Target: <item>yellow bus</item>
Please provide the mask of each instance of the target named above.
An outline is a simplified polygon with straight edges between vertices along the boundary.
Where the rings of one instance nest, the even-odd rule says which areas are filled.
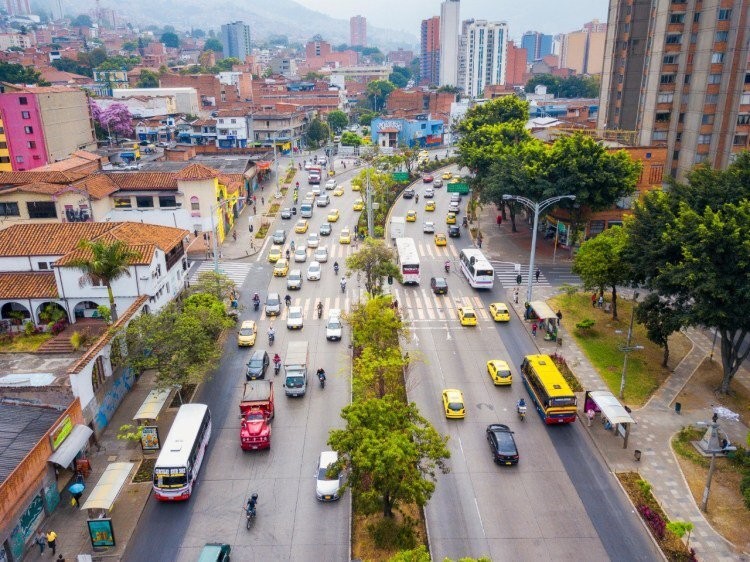
[[[549,355],[526,355],[521,366],[521,370],[524,384],[529,392],[538,412],[546,424],[551,425],[575,422],[577,410],[577,400],[575,395]]]

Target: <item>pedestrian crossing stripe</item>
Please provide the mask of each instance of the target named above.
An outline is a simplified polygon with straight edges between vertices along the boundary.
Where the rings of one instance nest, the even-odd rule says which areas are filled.
[[[428,243],[416,243],[418,256],[428,259],[435,259],[442,260],[449,259],[453,260],[458,259],[459,254],[455,247],[451,245],[440,247],[436,246],[431,241]],[[340,244],[336,238],[327,243],[326,239],[322,239],[318,247],[327,247],[329,252],[329,259],[339,260],[344,259],[355,252],[359,250],[358,246]],[[284,255],[287,249],[290,251],[290,258],[293,259],[290,243],[281,250]],[[307,247],[308,259],[311,259],[315,249]],[[299,247],[295,241],[295,248]]]
[[[223,262],[219,261],[218,265],[219,272],[225,275],[237,285],[239,286],[243,284],[253,267],[253,265],[245,262]],[[202,272],[214,272],[214,261],[204,261],[198,268],[194,270],[191,276],[191,281],[195,281]]]
[[[447,295],[436,295],[424,288],[412,289],[407,290],[395,288],[394,295],[399,304],[399,308],[406,319],[414,321],[425,321],[436,320],[441,321],[458,319],[458,307],[463,306],[469,306],[474,308],[479,320],[490,321],[491,317],[480,297],[476,296],[464,296],[454,297]]]
[[[347,297],[327,297],[322,299],[314,298],[292,298],[290,306],[301,306],[304,320],[308,320],[317,319],[317,303],[322,301],[324,306],[321,318],[324,321],[327,317],[328,310],[337,309],[347,312],[355,301]],[[261,306],[260,313],[260,319],[272,321],[276,319],[282,320],[286,320],[288,313],[288,307],[282,304],[280,315],[266,315],[265,308]]]
[[[503,287],[510,288],[508,287],[518,286],[517,279],[518,272],[515,270],[515,264],[491,262],[495,270],[495,275]],[[528,264],[525,265],[521,264],[520,271],[522,279],[521,286],[528,284]],[[539,279],[534,281],[534,286],[552,286],[543,273],[540,273]]]

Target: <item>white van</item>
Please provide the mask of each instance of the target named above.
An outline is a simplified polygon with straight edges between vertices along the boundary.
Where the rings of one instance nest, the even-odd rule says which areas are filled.
[[[339,341],[342,339],[343,327],[341,316],[341,309],[329,309],[328,320],[326,324],[326,339],[329,341]]]
[[[313,214],[313,205],[310,203],[303,203],[300,207],[300,216],[303,218],[311,218]]]

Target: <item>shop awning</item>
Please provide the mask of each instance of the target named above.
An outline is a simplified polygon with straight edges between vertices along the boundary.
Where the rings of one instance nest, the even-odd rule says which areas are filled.
[[[131,471],[135,464],[131,462],[118,462],[109,464],[100,478],[95,487],[91,492],[81,509],[95,509],[110,510],[120,491],[128,478]]]
[[[529,304],[540,320],[553,319],[558,319],[555,313],[544,301],[534,301]]]
[[[589,391],[587,394],[597,405],[601,411],[603,416],[613,424],[624,424],[635,423],[635,421],[630,415],[625,408],[611,392],[607,391]]]
[[[133,417],[134,421],[143,420],[156,420],[159,414],[170,394],[171,390],[169,389],[155,389],[150,391],[139,409]]]
[[[259,161],[255,163],[256,168],[259,170],[266,170],[270,169],[271,163],[272,162],[266,161]]]
[[[86,445],[90,436],[93,434],[93,430],[87,426],[78,424],[73,428],[71,432],[56,451],[49,457],[48,461],[63,467],[68,467],[72,462],[76,456]]]

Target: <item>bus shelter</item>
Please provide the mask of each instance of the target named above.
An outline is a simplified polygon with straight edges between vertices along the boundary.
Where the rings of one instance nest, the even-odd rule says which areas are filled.
[[[109,464],[86,500],[81,509],[86,510],[88,515],[87,522],[92,548],[105,548],[115,546],[115,534],[112,520],[109,514],[135,463],[129,462],[117,462]]]
[[[538,322],[538,328],[543,334],[545,339],[554,341],[557,339],[558,325],[558,318],[556,314],[546,302],[542,301],[532,301],[527,308],[526,313],[526,319]]]
[[[137,424],[142,425],[149,421],[157,420],[160,413],[171,393],[171,389],[153,389],[147,395],[139,409],[133,417],[133,419]]]
[[[623,439],[623,449],[627,448],[631,424],[635,423],[629,412],[610,391],[586,391],[584,403],[585,414],[588,414],[589,410],[601,412],[603,422],[608,429],[613,429],[614,437],[621,436]]]

